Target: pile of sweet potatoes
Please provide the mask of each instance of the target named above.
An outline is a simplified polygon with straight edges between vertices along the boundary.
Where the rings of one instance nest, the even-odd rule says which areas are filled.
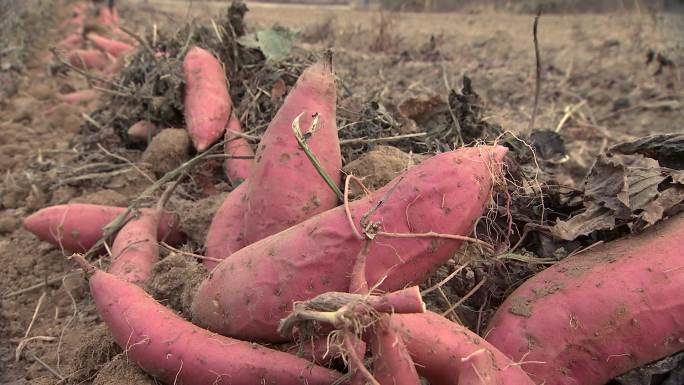
[[[344,181],[336,121],[336,88],[330,54],[305,69],[254,149],[245,139],[230,96],[225,70],[217,58],[202,47],[191,47],[184,58],[186,127],[196,150],[201,153],[223,138],[226,176],[234,187],[214,215],[204,244],[208,277],[200,284],[193,302],[191,321],[178,316],[143,290],[159,257],[159,242],[181,245],[186,237],[178,229],[183,216],[164,211],[164,203],[173,190],[170,186],[155,207],[120,208],[77,204],[47,207],[24,219],[25,228],[66,251],[104,257],[106,272],[78,253],[73,256],[89,278],[91,294],[101,317],[129,359],[157,379],[169,384],[333,384],[420,384],[420,376],[432,384],[563,385],[599,385],[630,369],[684,349],[684,253],[684,217],[674,218],[642,234],[602,245],[559,262],[523,284],[504,302],[483,337],[426,309],[417,288],[465,242],[483,243],[468,237],[490,201],[508,149],[497,145],[468,147],[437,154],[404,172],[384,187],[350,203],[340,191]],[[72,66],[102,69],[135,48],[135,44],[90,33],[63,41],[64,46],[90,41],[97,51],[73,50],[68,57]],[[297,357],[280,344],[305,339],[342,355],[348,365],[321,366],[327,361],[310,348],[310,357]],[[129,135],[149,139],[158,129],[143,120],[130,128]],[[115,9],[102,8],[97,19],[117,32],[118,15]],[[75,7],[74,25],[82,26],[83,8]],[[326,338],[335,343],[326,347]]]

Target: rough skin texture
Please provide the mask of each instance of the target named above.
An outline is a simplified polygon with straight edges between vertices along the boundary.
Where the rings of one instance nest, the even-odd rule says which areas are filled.
[[[538,384],[579,385],[602,385],[614,377],[634,368],[684,349],[684,253],[684,215],[670,219],[640,234],[597,246],[587,251],[565,259],[528,280],[507,298],[491,322],[486,339],[515,361],[543,361],[522,366]]]
[[[210,225],[205,243],[206,252],[205,255],[211,258],[224,259],[240,249],[244,246],[243,226],[246,207],[246,195],[248,188],[248,181],[245,181],[227,195],[225,199],[215,214]],[[210,271],[219,263],[208,259],[203,259],[203,264]]]
[[[330,60],[324,59],[305,70],[269,125],[258,147],[250,181],[248,211],[245,217],[245,236],[246,244],[250,244],[290,227],[304,220],[338,205],[338,198],[318,173],[296,141],[292,129],[293,120],[301,113],[300,126],[303,133],[307,134],[312,122],[312,115],[316,113],[320,115],[318,126],[314,134],[307,140],[307,144],[318,158],[326,172],[339,187],[341,180],[341,158],[336,123],[336,90]]]
[[[419,374],[427,379],[433,385],[533,385],[532,381],[520,367],[516,365],[501,352],[471,331],[435,313],[428,312],[421,314],[392,314],[390,325],[398,331],[416,365]]]
[[[199,47],[194,47],[189,50],[183,62],[183,70],[186,78],[185,101],[185,118],[188,132],[197,151],[203,151],[222,137],[232,109],[232,105],[228,90],[227,81],[220,62],[209,52]]]
[[[135,362],[148,373],[168,384],[200,385],[213,384],[259,384],[300,385],[304,383],[312,385],[329,385],[339,377],[339,373],[312,364],[307,361],[286,353],[272,350],[255,344],[213,334],[187,321],[153,299],[141,288],[107,273],[98,270],[90,277],[90,288],[100,316],[109,328],[115,340],[126,352],[128,360]]]
[[[240,123],[235,114],[231,114],[226,132],[224,138],[226,142],[224,146],[224,154],[231,156],[255,156],[252,148],[247,140],[234,134],[234,132],[241,133],[242,131]],[[233,186],[236,187],[250,176],[253,163],[253,159],[236,159],[226,158],[225,165],[226,175]]]
[[[40,239],[62,248],[66,251],[73,252],[85,252],[97,242],[103,235],[102,229],[120,214],[125,211],[125,208],[87,204],[75,204],[51,206],[40,210],[24,219],[24,227],[29,231],[35,234]],[[159,240],[163,240],[169,244],[178,245],[185,239],[184,235],[178,231],[178,217],[166,212],[160,221],[157,235]]]
[[[154,264],[159,260],[159,247],[157,241],[157,230],[161,216],[161,211],[154,210],[140,215],[124,225],[117,235],[112,245],[113,260],[109,268],[109,272],[129,282],[139,285],[144,285],[150,277]]]
[[[350,274],[363,242],[353,233],[344,208],[340,206],[240,250],[221,262],[201,286],[193,304],[193,318],[198,324],[225,335],[246,339],[278,342],[284,340],[276,331],[278,321],[292,309],[292,302],[309,299],[324,292],[350,290]],[[384,203],[370,217],[370,222],[379,222],[385,231],[391,233],[416,233],[469,234],[490,199],[493,175],[500,171],[498,163],[507,151],[502,147],[463,148],[438,155],[409,170]],[[416,238],[399,238],[378,234],[372,243],[367,259],[366,276],[369,285],[373,286],[386,276],[379,289],[392,291],[421,282],[437,267],[451,257],[462,241],[428,237]],[[351,203],[350,211],[357,228],[362,216],[397,183],[398,179],[367,197]]]

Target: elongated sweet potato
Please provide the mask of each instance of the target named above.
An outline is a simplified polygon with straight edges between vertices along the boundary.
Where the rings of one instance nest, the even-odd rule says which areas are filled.
[[[99,313],[115,340],[124,349],[127,358],[137,364],[148,373],[168,384],[200,385],[213,384],[230,384],[329,385],[340,377],[340,373],[314,365],[307,361],[286,353],[269,349],[255,344],[217,335],[190,323],[156,301],[141,288],[108,273],[94,269],[81,260],[82,267],[89,273],[90,290]]]
[[[429,380],[431,385],[533,385],[532,381],[522,369],[494,347],[468,329],[432,312],[427,312],[422,314],[393,314],[390,319],[390,325],[398,331],[416,365],[419,374]]]
[[[89,102],[99,97],[99,92],[94,89],[88,89],[84,90],[80,90],[65,94],[60,94],[59,99],[65,102],[74,104],[84,102]]]
[[[104,37],[93,32],[89,32],[86,36],[87,39],[92,42],[94,46],[103,51],[111,55],[115,58],[117,58],[131,51],[135,50],[135,47],[126,43]]]
[[[129,282],[139,285],[144,285],[150,277],[154,264],[159,258],[159,247],[157,241],[157,233],[161,216],[161,210],[152,209],[144,213],[137,213],[137,217],[133,218],[123,226],[116,236],[112,245],[112,262],[109,268],[109,272]]]
[[[250,244],[294,225],[314,215],[334,207],[338,204],[338,198],[318,173],[298,144],[292,130],[293,120],[301,113],[300,125],[303,132],[308,131],[313,119],[313,114],[319,113],[319,123],[315,133],[307,140],[307,144],[318,157],[323,168],[338,186],[341,181],[341,159],[336,124],[336,88],[333,77],[331,57],[327,57],[305,70],[269,125],[259,144],[250,180],[248,212],[245,217],[245,236],[246,244]]]
[[[111,61],[107,54],[98,50],[90,49],[91,50],[79,49],[73,49],[67,55],[67,59],[69,63],[75,67],[83,69],[90,69],[105,70],[111,63]]]
[[[185,101],[185,116],[187,129],[195,147],[199,151],[203,151],[220,138],[223,134],[232,109],[232,105],[225,76],[221,64],[210,52],[198,47],[193,47],[188,52],[183,62],[183,69],[186,80]]]
[[[193,306],[194,322],[223,334],[248,339],[283,341],[276,331],[279,320],[292,308],[292,302],[311,298],[324,292],[349,290],[351,273],[356,257],[364,242],[355,235],[348,220],[344,207],[340,206],[244,248],[222,261],[200,287]],[[387,199],[369,218],[369,223],[378,222],[386,233],[434,233],[468,235],[490,199],[493,175],[500,171],[499,162],[507,151],[502,147],[464,148],[435,156],[408,170],[405,174],[371,195],[350,204],[351,215],[357,228],[362,217],[392,189]],[[426,236],[403,238],[378,233],[375,237],[367,259],[366,275],[368,284],[372,286],[384,279],[379,289],[390,291],[423,281],[437,266],[449,259],[462,242],[458,239],[449,239]]]
[[[246,139],[235,135],[235,132],[239,133],[243,132],[239,121],[235,114],[231,114],[224,138],[226,142],[224,146],[224,153],[229,156],[255,156],[252,148]],[[250,176],[253,163],[253,159],[236,159],[226,158],[225,165],[226,174],[229,180],[234,187],[240,184]]]
[[[246,196],[249,181],[245,181],[227,195],[224,201],[215,214],[210,225],[205,243],[206,253],[207,257],[218,259],[224,259],[244,247],[243,225],[246,208]],[[208,259],[204,259],[202,264],[210,271],[219,263]]]
[[[684,349],[684,253],[684,214],[670,219],[640,234],[597,246],[585,252],[565,259],[531,278],[509,296],[490,323],[487,340],[515,360],[527,362],[523,367],[537,383],[565,385],[602,385],[614,377],[634,368]]]
[[[61,247],[70,252],[84,252],[94,245],[103,235],[103,227],[125,211],[125,208],[86,204],[68,204],[48,207],[40,210],[25,218],[23,224],[27,230],[37,235],[39,239]],[[175,214],[165,213],[160,221],[158,231],[158,239],[171,244],[179,244],[185,239],[178,226],[178,218]]]

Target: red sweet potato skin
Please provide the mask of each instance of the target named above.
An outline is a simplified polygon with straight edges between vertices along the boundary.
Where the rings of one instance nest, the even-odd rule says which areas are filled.
[[[113,260],[109,268],[110,273],[134,284],[143,285],[149,280],[154,264],[159,260],[159,247],[157,241],[157,231],[161,217],[161,212],[155,209],[144,213],[139,213],[122,227],[116,236],[111,248]]]
[[[228,90],[227,81],[220,63],[210,52],[198,47],[194,47],[189,50],[183,62],[183,69],[186,80],[185,99],[185,117],[187,129],[195,147],[199,151],[203,151],[220,138],[223,134],[231,112],[232,106]]]
[[[88,89],[84,90],[76,91],[70,93],[58,95],[60,99],[65,102],[74,104],[82,102],[89,102],[99,97],[99,92],[94,89]]]
[[[244,247],[243,226],[246,207],[246,194],[248,190],[248,181],[245,181],[227,195],[222,204],[214,215],[208,231],[205,243],[206,252],[205,255],[211,258],[224,259]],[[208,259],[204,259],[202,264],[210,271],[219,263]]]
[[[48,207],[40,210],[24,219],[24,227],[36,235],[42,240],[61,247],[70,252],[85,252],[103,236],[102,229],[120,214],[125,211],[125,208],[87,204],[68,204]],[[178,229],[178,218],[173,214],[165,213],[160,221],[158,231],[158,238],[170,244],[180,244],[185,237]]]
[[[126,43],[122,42],[112,39],[107,38],[91,32],[86,35],[87,39],[91,41],[97,48],[108,53],[117,58],[126,53],[133,51],[135,47]]]
[[[242,129],[239,121],[235,114],[231,114],[224,138],[226,142],[224,146],[224,153],[229,156],[255,156],[252,148],[247,140],[234,134],[233,132],[242,133]],[[225,165],[226,175],[233,186],[237,186],[249,177],[251,172],[252,166],[254,162],[253,159],[236,159],[226,158]]]
[[[567,258],[529,279],[506,299],[489,325],[487,340],[514,360],[546,362],[524,364],[523,367],[537,383],[565,385],[602,385],[614,377],[634,368],[684,349],[684,253],[684,216],[680,215],[637,235],[600,245],[580,254]]]
[[[483,339],[466,328],[432,312],[419,314],[392,314],[390,324],[403,339],[408,350],[415,363],[419,374],[429,380],[431,385],[533,385],[530,377],[502,353]]]
[[[103,271],[96,271],[90,279],[90,288],[100,316],[107,325],[115,340],[125,351],[128,359],[137,364],[147,372],[168,384],[200,385],[213,384],[266,384],[293,385],[310,384],[329,385],[339,377],[338,373],[315,365],[289,354],[273,350],[254,344],[214,334],[192,324],[157,302],[140,288]]]
[[[193,306],[194,322],[222,334],[252,340],[283,341],[276,331],[278,321],[291,310],[293,301],[304,300],[328,291],[347,291],[350,286],[350,273],[363,242],[354,235],[342,205],[312,218],[286,230],[239,250],[220,263],[200,287]],[[502,147],[464,148],[435,156],[410,169],[388,199],[370,218],[370,222],[381,222],[385,231],[400,233],[422,233],[431,231],[448,234],[468,235],[490,199],[492,176],[506,150]],[[367,258],[366,277],[370,287],[387,275],[379,289],[391,291],[420,282],[439,265],[445,262],[460,245],[462,241],[431,238],[398,238],[376,235]],[[350,204],[351,214],[357,226],[361,217],[396,183],[397,179],[371,195]]]
[[[102,70],[106,68],[111,62],[108,56],[103,52],[92,49],[88,50],[80,49],[73,49],[67,55],[67,59],[70,64],[78,68],[87,69],[93,69]]]
[[[128,136],[133,140],[146,141],[150,140],[159,130],[157,126],[151,122],[146,120],[142,120],[137,122],[130,126],[127,132]]]
[[[394,328],[390,323],[390,315],[385,315],[378,321],[374,327],[371,339],[371,349],[373,353],[373,375],[380,385],[420,385],[421,383],[413,361],[400,334]]]
[[[315,215],[338,205],[338,198],[318,173],[296,141],[292,129],[293,120],[301,113],[300,124],[301,129],[305,134],[309,130],[313,114],[319,113],[319,124],[314,134],[308,139],[307,143],[329,176],[340,186],[341,180],[341,160],[339,143],[336,125],[336,88],[332,72],[332,63],[328,60],[324,59],[305,70],[269,125],[258,146],[250,180],[248,211],[245,218],[245,243],[250,244],[281,231]]]

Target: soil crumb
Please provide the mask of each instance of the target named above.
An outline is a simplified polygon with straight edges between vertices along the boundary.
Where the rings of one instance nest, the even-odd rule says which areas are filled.
[[[200,264],[195,261],[194,258],[176,253],[170,253],[169,256],[157,263],[153,269],[151,278],[145,290],[161,303],[186,317],[190,316],[191,305],[197,288],[207,275],[206,269]]]
[[[92,384],[97,385],[153,385],[157,383],[133,363],[128,361],[123,353],[118,355],[101,369],[95,378]]]
[[[397,148],[390,146],[379,146],[374,149],[346,165],[343,169],[344,173],[351,174],[362,179],[365,186],[372,191],[379,189],[388,183],[397,176],[405,171],[409,168],[423,161],[427,156],[423,155],[406,153]],[[350,188],[350,195],[351,199],[360,197],[361,192],[357,185],[352,184]]]
[[[121,350],[110,335],[105,324],[100,324],[93,327],[90,332],[83,336],[83,343],[78,349],[73,365],[73,374],[69,379],[69,384],[78,384],[89,380],[104,366],[115,356],[121,352]]]
[[[125,207],[128,205],[129,201],[125,196],[115,191],[111,190],[101,190],[95,192],[78,197],[71,200],[70,203],[76,203],[91,204],[112,206]]]
[[[227,194],[216,194],[196,201],[184,200],[173,200],[174,212],[182,213],[181,229],[188,237],[192,241],[197,245],[203,245],[205,241],[208,230],[214,215],[218,210],[225,198]]]
[[[142,155],[142,161],[150,164],[155,175],[162,176],[166,173],[173,170],[189,159],[190,139],[185,129],[165,129],[154,137]]]

